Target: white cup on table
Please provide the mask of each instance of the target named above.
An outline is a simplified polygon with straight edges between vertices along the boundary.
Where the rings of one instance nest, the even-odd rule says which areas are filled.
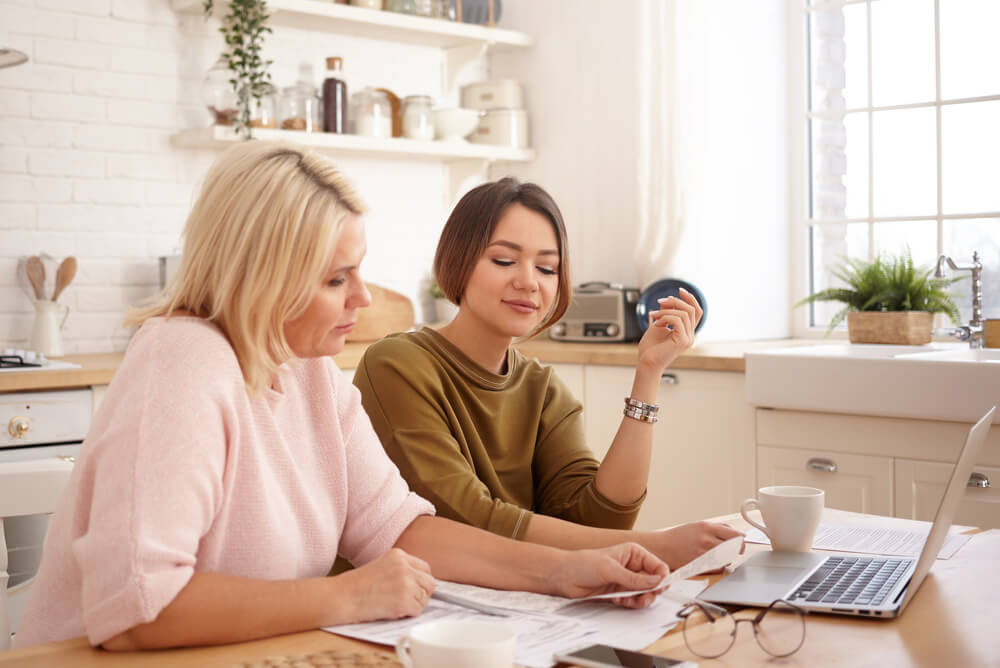
[[[441,620],[423,623],[413,627],[408,634],[396,642],[396,653],[401,663],[407,668],[510,668],[513,664],[515,634],[511,628],[501,623],[467,620]]]
[[[774,551],[795,552],[807,552],[811,550],[815,533],[823,511],[825,492],[817,488],[801,486],[770,486],[758,489],[758,498],[747,499],[741,504],[740,513],[745,520],[768,536]],[[748,512],[754,507],[759,508],[764,525],[759,524],[748,516]]]

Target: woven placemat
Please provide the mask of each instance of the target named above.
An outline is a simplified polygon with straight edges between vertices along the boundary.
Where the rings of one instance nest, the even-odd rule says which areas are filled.
[[[365,651],[332,650],[324,652],[318,652],[298,655],[274,656],[252,661],[233,664],[232,668],[354,668],[370,667],[391,668],[402,668],[402,664],[398,661],[394,655],[371,650]]]

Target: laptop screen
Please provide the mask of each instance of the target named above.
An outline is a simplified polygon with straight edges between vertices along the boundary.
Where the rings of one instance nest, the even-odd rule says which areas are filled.
[[[899,609],[902,610],[913,597],[936,559],[951,526],[954,515],[966,489],[969,477],[988,434],[997,407],[993,406],[971,429],[965,444],[955,466],[914,572],[908,585],[906,595]]]

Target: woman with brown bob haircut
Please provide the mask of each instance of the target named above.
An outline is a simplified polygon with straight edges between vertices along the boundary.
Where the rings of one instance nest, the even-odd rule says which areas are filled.
[[[663,531],[643,532],[631,530],[645,495],[657,407],[655,403],[662,371],[691,344],[702,310],[691,294],[663,299],[639,345],[635,375],[620,427],[602,462],[586,447],[581,404],[548,366],[526,358],[513,347],[514,342],[540,333],[563,317],[571,298],[567,236],[561,212],[551,196],[537,185],[506,178],[474,188],[456,205],[441,234],[434,262],[435,279],[446,296],[460,307],[454,319],[439,328],[391,335],[367,348],[353,379],[384,447],[412,488],[434,504],[439,514],[505,536],[556,547],[597,547],[628,540],[638,542],[675,568],[738,533],[726,525],[694,522]]]

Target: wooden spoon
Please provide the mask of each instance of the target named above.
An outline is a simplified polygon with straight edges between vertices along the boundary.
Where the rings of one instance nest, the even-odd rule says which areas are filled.
[[[72,256],[67,256],[60,264],[57,270],[55,290],[53,294],[52,301],[56,301],[60,295],[73,279],[77,271],[77,259]]]
[[[26,267],[28,279],[38,300],[44,300],[44,295],[45,269],[41,259],[37,256],[30,256],[26,262]]]

